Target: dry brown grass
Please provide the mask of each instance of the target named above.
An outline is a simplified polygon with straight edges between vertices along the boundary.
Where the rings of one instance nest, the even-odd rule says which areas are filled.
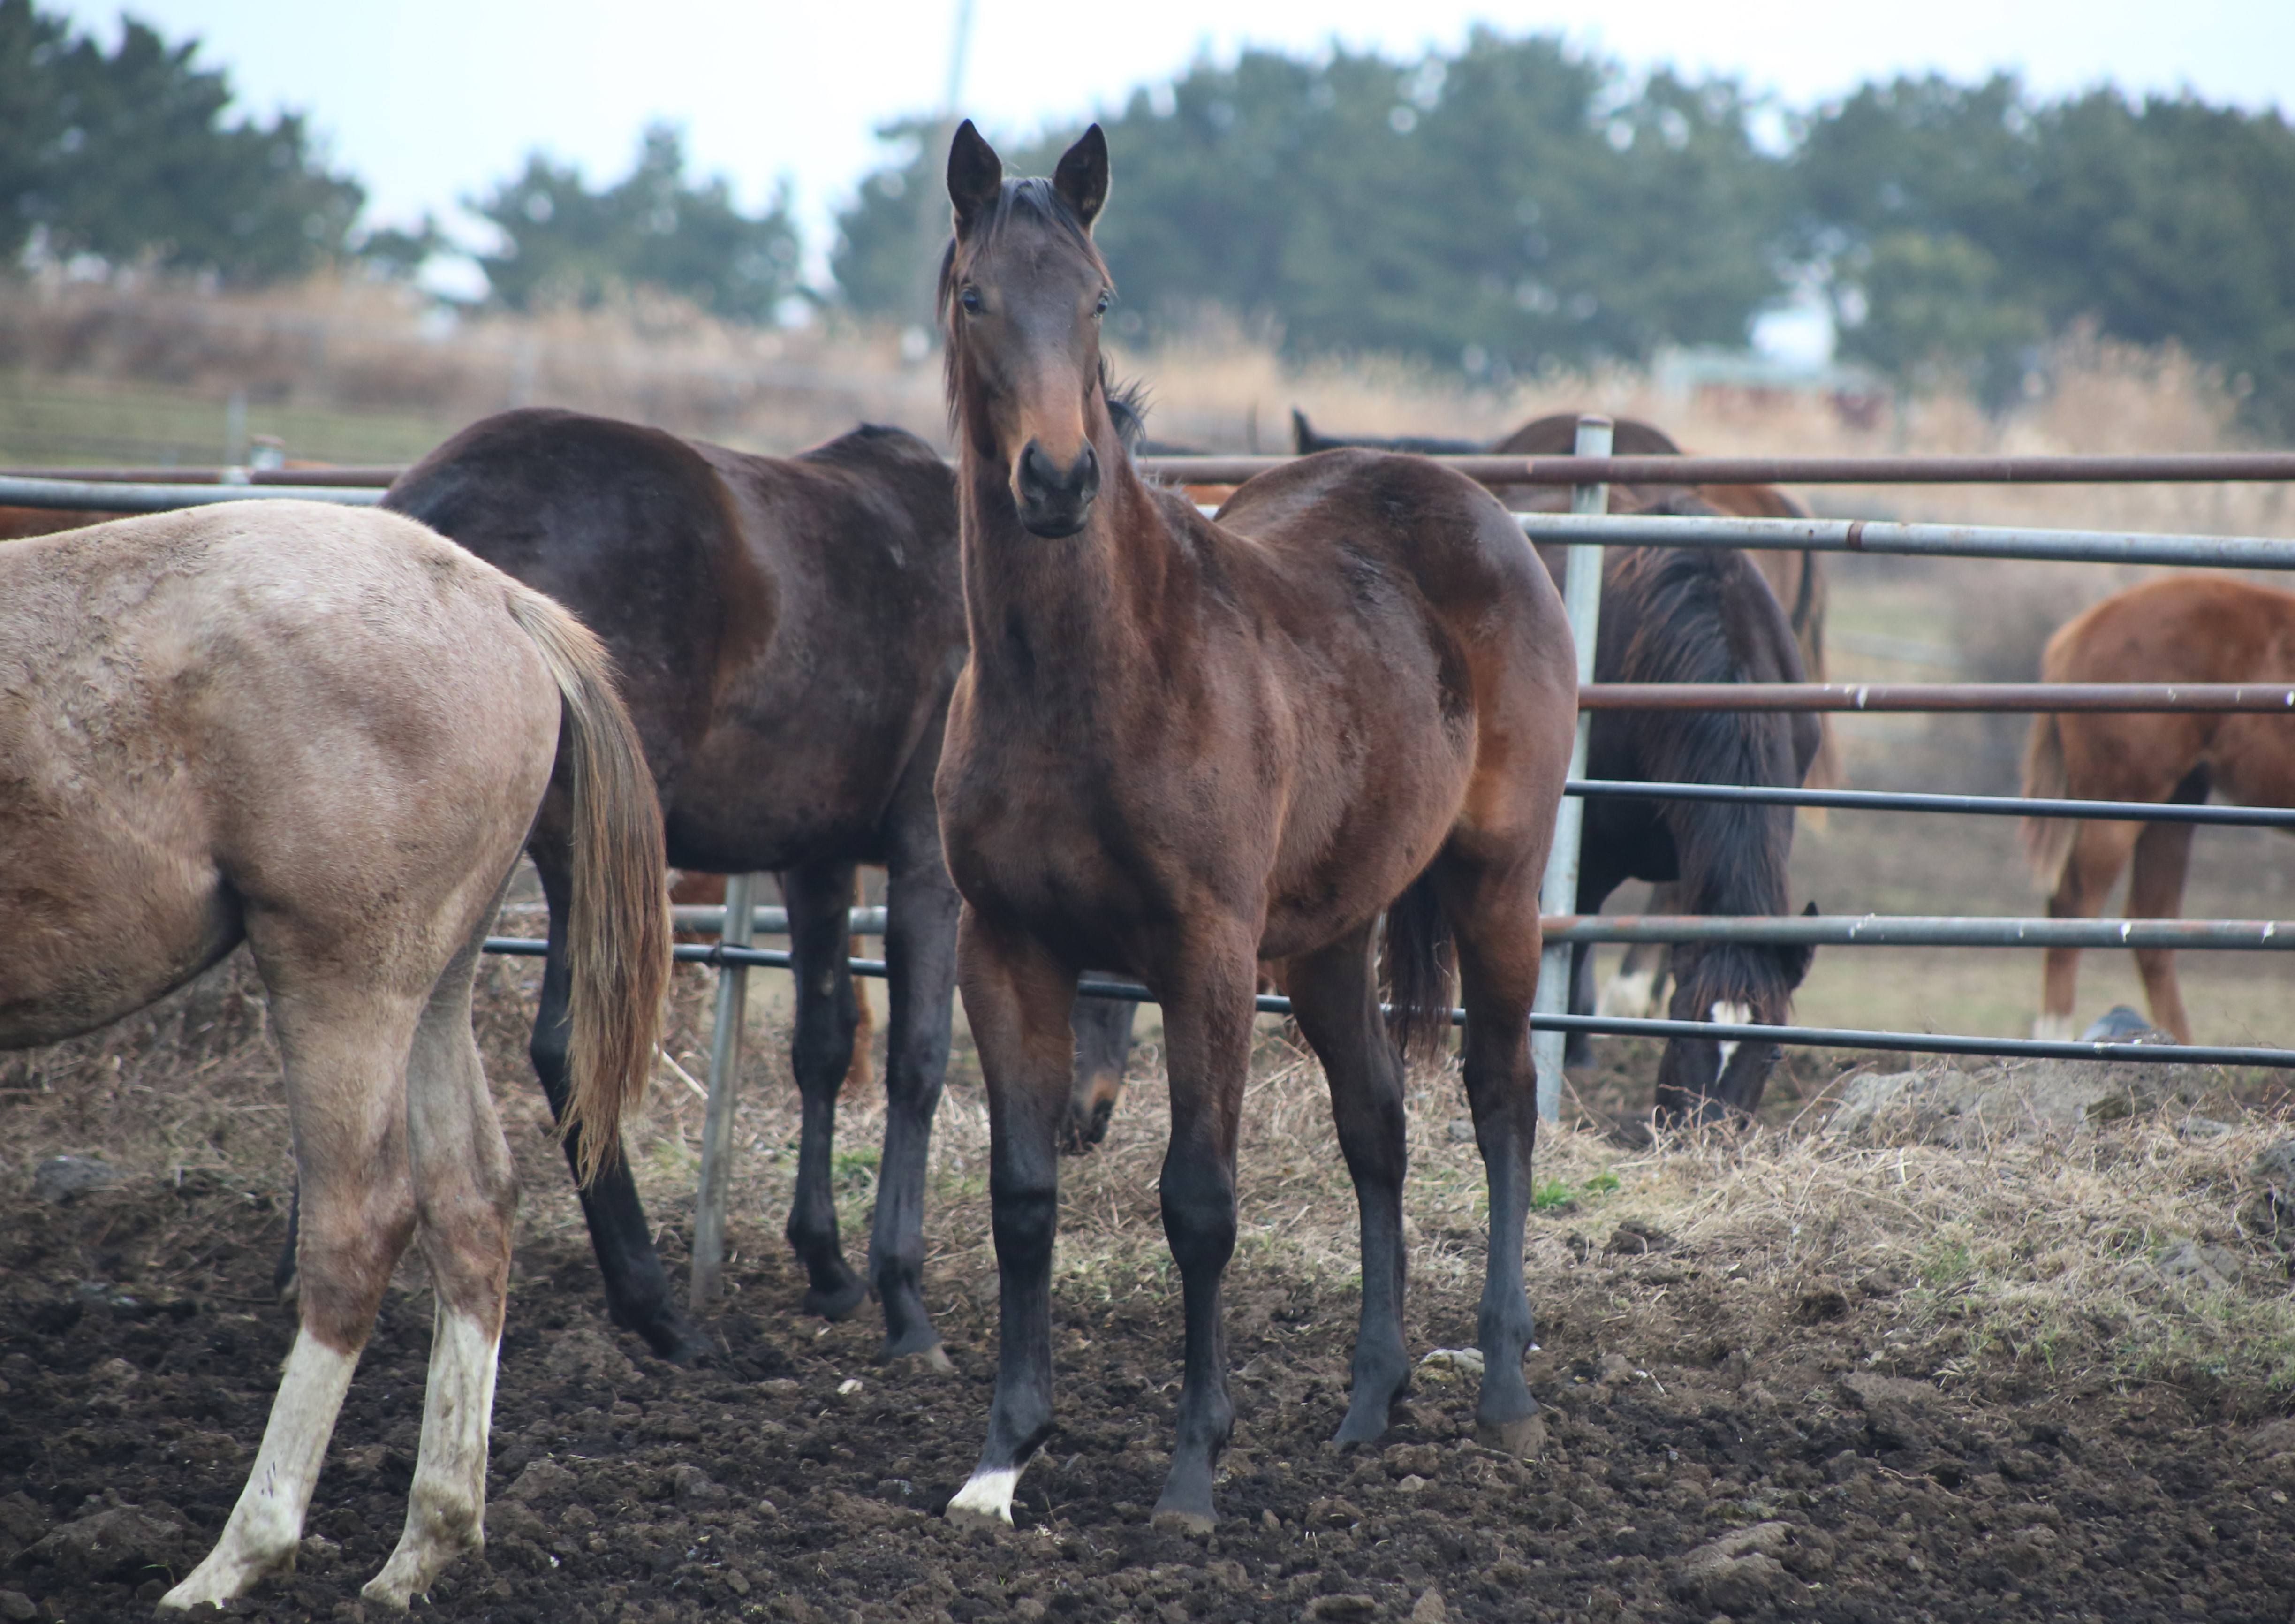
[[[2252,1169],[2258,1152],[2288,1134],[2283,1118],[2217,1106],[2228,1128],[2194,1127],[2179,1114],[2136,1117],[2065,1141],[2001,1136],[1964,1150],[1915,1142],[1846,1144],[1822,1131],[1819,1104],[1785,1127],[1678,1136],[1630,1151],[1589,1123],[1546,1130],[1529,1249],[1533,1299],[1561,1289],[1572,1261],[1628,1220],[1664,1231],[1753,1318],[1788,1319],[1811,1295],[1879,1277],[1907,1287],[1896,1328],[1869,1359],[1884,1368],[1899,1353],[1964,1376],[2013,1364],[2049,1380],[2160,1380],[2208,1386],[2249,1408],[2295,1387],[2295,1311],[2283,1257],[2242,1226],[2259,1191]],[[75,1043],[7,1057],[0,1079],[0,1128],[17,1178],[59,1152],[101,1155],[137,1180],[205,1168],[254,1193],[282,1196],[290,1176],[281,1092],[250,972],[238,959],[154,1012]],[[1358,1275],[1353,1205],[1316,1063],[1265,1023],[1245,1106],[1237,1275],[1348,1285]],[[1065,1164],[1058,1289],[1103,1302],[1173,1290],[1155,1196],[1168,1109],[1158,1055],[1147,1048],[1103,1149]],[[1406,1205],[1413,1280],[1446,1299],[1469,1299],[1482,1270],[1484,1194],[1454,1068],[1415,1073],[1406,1106],[1413,1169]],[[482,974],[480,1036],[525,1183],[522,1236],[578,1242],[580,1214],[522,1055],[535,973],[530,961],[491,960]],[[929,1291],[991,1301],[986,1117],[975,1065],[961,1054],[935,1129],[927,1223]],[[752,1018],[737,1123],[731,1245],[776,1250],[793,1183],[798,1115],[779,1017]],[[702,1114],[699,1098],[665,1068],[629,1136],[640,1182],[674,1264],[690,1224]],[[835,1183],[849,1250],[865,1248],[883,1107],[872,1097],[843,1110]],[[690,967],[679,972],[667,1046],[697,1075],[706,1065],[710,976]],[[2185,1239],[2226,1248],[2244,1264],[2230,1285],[2171,1284],[2152,1266],[2161,1249]],[[1612,1309],[1662,1337],[1661,1292]]]

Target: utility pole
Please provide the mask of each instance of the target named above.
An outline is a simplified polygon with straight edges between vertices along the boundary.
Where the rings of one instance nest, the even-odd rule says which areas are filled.
[[[925,193],[916,200],[917,235],[914,290],[910,304],[913,331],[921,342],[913,344],[904,333],[902,349],[920,360],[927,353],[937,318],[935,304],[939,260],[948,227],[948,216],[934,182],[960,120],[960,108],[975,12],[975,0],[956,0],[943,96],[935,133],[927,153]]]

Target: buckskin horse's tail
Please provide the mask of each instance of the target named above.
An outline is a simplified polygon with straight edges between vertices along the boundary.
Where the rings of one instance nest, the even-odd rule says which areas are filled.
[[[2035,715],[2027,744],[2021,793],[2026,798],[2063,798],[2069,788],[2068,771],[2058,716],[2051,712]],[[2037,879],[2051,895],[2058,889],[2079,828],[2072,820],[2028,817],[2020,820],[2020,841]]]
[[[1390,1007],[1389,1029],[1406,1061],[1439,1055],[1442,1038],[1450,1024],[1451,974],[1450,932],[1429,872],[1421,874],[1387,909],[1383,957],[1384,978]]]
[[[622,1118],[641,1100],[650,1067],[672,957],[661,812],[636,729],[614,685],[610,657],[596,637],[559,605],[536,592],[516,587],[507,598],[510,614],[541,654],[562,695],[559,768],[570,801],[571,897],[566,935],[570,988],[570,1092],[559,1132],[574,1148],[578,1178],[585,1187],[620,1155]]]

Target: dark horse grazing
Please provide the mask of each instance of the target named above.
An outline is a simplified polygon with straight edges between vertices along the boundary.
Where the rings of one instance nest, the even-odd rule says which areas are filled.
[[[328,1440],[395,1265],[411,1240],[420,1245],[437,1296],[434,1343],[404,1536],[364,1595],[403,1610],[458,1555],[483,1545],[489,1422],[510,1257],[516,1183],[471,1029],[472,969],[521,846],[538,820],[567,850],[573,953],[571,1083],[565,1120],[585,1173],[617,1144],[620,1116],[643,1092],[670,957],[658,814],[634,734],[599,643],[559,607],[413,523],[392,515],[286,500],[200,507],[0,546],[0,1049],[30,1047],[87,1032],[141,1008],[249,943],[282,1055],[302,1210],[298,1328],[249,1480],[211,1554],[160,1599],[163,1609],[227,1604],[294,1560]]]
[[[1175,1457],[1155,1512],[1159,1523],[1201,1530],[1213,1522],[1213,1470],[1230,1432],[1220,1282],[1235,1242],[1235,1155],[1260,958],[1285,960],[1298,1024],[1323,1063],[1361,1215],[1363,1310],[1342,1443],[1376,1440],[1411,1368],[1402,1336],[1402,1069],[1380,1015],[1372,949],[1380,914],[1406,1038],[1448,1002],[1438,945],[1448,925],[1467,1005],[1464,1072],[1488,1178],[1491,1238],[1479,1333],[1486,1364],[1476,1418],[1490,1440],[1520,1449],[1535,1430],[1521,1360],[1532,1327],[1521,1271],[1536,1115],[1527,1021],[1539,970],[1538,893],[1572,738],[1574,656],[1557,593],[1496,501],[1469,481],[1422,460],[1354,452],[1304,460],[1251,481],[1210,521],[1180,494],[1145,485],[1126,458],[1106,404],[1098,326],[1113,290],[1089,230],[1108,192],[1107,146],[1096,125],[1061,159],[1054,179],[1009,182],[969,122],[957,133],[947,170],[957,228],[941,273],[972,654],[953,698],[937,787],[951,870],[963,896],[959,979],[990,1092],[992,1220],[1001,1281],[999,1375],[985,1448],[949,1514],[1007,1522],[1019,1471],[1052,1429],[1049,1294],[1061,1123],[1071,1093],[1069,1012],[1079,967],[1104,964],[1140,975],[1163,1005],[1173,1122],[1160,1185],[1164,1221],[1182,1278],[1187,1340]]]
[[[2029,796],[2200,804],[2214,793],[2247,806],[2295,807],[2295,721],[2275,714],[2057,713],[2034,718],[2024,771],[2023,793]],[[2295,681],[2295,594],[2220,576],[2193,575],[2159,579],[2106,598],[2058,630],[2046,645],[2040,674],[2050,682],[2287,683]],[[2179,916],[2194,826],[2185,823],[2027,819],[2021,833],[2039,878],[2049,888],[2051,917],[2095,918],[2133,858],[2127,912],[2131,918]],[[2193,1041],[2170,950],[2135,951],[2153,1023],[2185,1044]],[[2071,1037],[2079,950],[2051,948],[2046,953],[2043,1008],[2033,1027],[2035,1037]]]
[[[949,1051],[957,898],[943,865],[931,789],[949,694],[965,652],[952,474],[926,444],[901,430],[865,427],[791,459],[751,456],[625,422],[561,411],[527,408],[473,424],[401,477],[385,499],[581,615],[615,657],[664,811],[669,862],[713,872],[780,870],[789,914],[797,996],[792,1067],[804,1101],[797,1182],[786,1234],[808,1271],[806,1310],[842,1318],[873,1289],[886,1317],[885,1357],[944,1358],[920,1295],[921,1212],[928,1138]],[[887,868],[889,998],[886,1131],[865,1279],[843,1257],[830,1181],[836,1103],[853,1051],[858,1005],[846,966],[854,869],[862,862]],[[581,1196],[614,1317],[667,1359],[690,1362],[710,1345],[674,1302],[626,1163],[616,1163]],[[529,845],[550,905],[551,938],[531,1055],[555,1113],[567,1102],[567,845],[547,825]],[[1119,1069],[1128,1010],[1093,1002],[1082,1019],[1086,1063]]]

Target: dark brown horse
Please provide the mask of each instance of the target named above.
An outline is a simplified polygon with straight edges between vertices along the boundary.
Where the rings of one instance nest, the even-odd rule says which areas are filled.
[[[2295,721],[2278,714],[2057,713],[2035,718],[2026,759],[2022,793],[2030,796],[2200,804],[2213,792],[2239,805],[2295,807]],[[2107,598],[2059,629],[2046,646],[2041,675],[2050,682],[2289,683],[2295,681],[2295,595],[2215,575],[2159,579]],[[2095,918],[2133,857],[2127,914],[2132,918],[2179,916],[2194,826],[2188,823],[2027,819],[2021,831],[2054,918]],[[2134,950],[2154,1023],[2187,1044],[2193,1033],[2180,995],[2172,950]],[[2033,1031],[2038,1038],[2071,1037],[2079,950],[2051,948],[2046,957],[2044,1002]]]
[[[925,1159],[949,1051],[958,901],[944,868],[931,790],[949,695],[965,651],[952,473],[927,444],[899,429],[866,427],[790,459],[752,456],[628,423],[552,409],[508,412],[468,428],[399,478],[385,504],[422,519],[580,614],[614,654],[664,808],[669,861],[709,872],[779,871],[788,908],[797,994],[792,1065],[804,1105],[797,1177],[786,1236],[808,1271],[807,1311],[842,1318],[873,1291],[886,1315],[885,1356],[944,1359],[920,1293]],[[830,1181],[837,1099],[852,1065],[860,1008],[848,968],[848,911],[858,864],[887,869],[887,1118],[865,1277],[844,1258]],[[675,1304],[625,1164],[582,1195],[614,1318],[671,1359],[690,1360],[709,1345]],[[551,907],[551,940],[531,1055],[555,1111],[565,1099],[565,849],[543,829],[530,848]],[[1120,1072],[1130,1010],[1089,1000],[1078,1011],[1083,1054]]]
[[[576,611],[613,652],[663,806],[669,862],[715,872],[780,871],[798,989],[792,1065],[803,1100],[798,1177],[786,1233],[809,1274],[805,1310],[838,1318],[874,1288],[886,1318],[886,1355],[942,1356],[920,1293],[920,1213],[928,1137],[948,1053],[956,898],[941,858],[930,790],[946,697],[962,653],[951,478],[930,446],[902,431],[866,427],[791,459],[749,456],[623,421],[528,408],[473,424],[401,477],[385,499]],[[892,974],[886,1138],[866,1278],[844,1259],[829,1179],[836,1101],[848,1066],[858,1011],[846,964],[855,866],[888,869],[886,954]],[[674,1302],[625,1164],[582,1196],[614,1317],[670,1359],[690,1359],[708,1345]],[[543,829],[529,848],[551,909],[550,944],[531,1055],[555,1111],[565,1100],[566,851]]]
[[[948,160],[957,231],[941,273],[972,654],[953,698],[937,788],[951,870],[963,896],[959,979],[990,1093],[992,1220],[1002,1285],[999,1374],[986,1446],[950,1514],[1006,1522],[1019,1471],[1052,1429],[1049,1294],[1061,1123],[1071,1096],[1070,1007],[1080,967],[1104,964],[1141,976],[1163,1007],[1173,1122],[1160,1183],[1163,1219],[1184,1285],[1186,1347],[1176,1452],[1155,1514],[1162,1524],[1203,1529],[1213,1521],[1213,1471],[1230,1432],[1220,1284],[1236,1237],[1235,1156],[1260,958],[1284,959],[1299,1026],[1323,1062],[1361,1214],[1363,1305],[1344,1444],[1375,1440],[1410,1371],[1402,1333],[1402,1068],[1380,1014],[1373,940],[1380,915],[1406,1037],[1448,1004],[1439,943],[1448,926],[1465,990],[1465,1077],[1490,1186],[1489,1256],[1479,1329],[1486,1365],[1476,1417],[1490,1440],[1521,1449],[1536,1424],[1520,1361],[1532,1329],[1521,1266],[1536,1116],[1527,1020],[1539,971],[1538,893],[1572,738],[1575,660],[1557,593],[1489,493],[1427,461],[1353,451],[1303,460],[1251,481],[1212,520],[1133,471],[1107,407],[1098,324],[1114,292],[1089,230],[1108,192],[1107,146],[1096,125],[1062,158],[1054,179],[1004,182],[998,158],[967,122]]]

